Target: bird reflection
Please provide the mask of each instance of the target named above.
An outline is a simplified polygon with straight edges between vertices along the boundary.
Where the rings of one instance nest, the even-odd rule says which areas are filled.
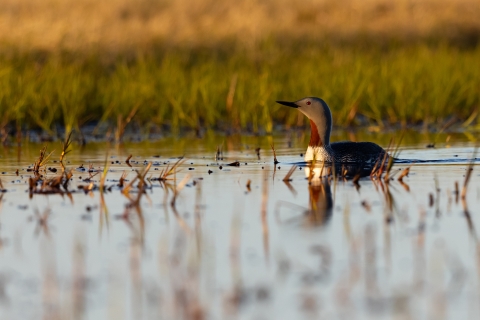
[[[318,178],[308,184],[309,203],[307,208],[290,202],[284,201],[278,202],[275,210],[277,219],[281,224],[295,223],[301,221],[301,223],[313,226],[318,226],[326,224],[332,216],[333,205],[333,201],[330,182],[329,178],[323,177],[325,178]],[[288,218],[285,218],[283,214],[280,214],[280,207],[289,207],[294,211],[301,211],[302,215]],[[286,183],[288,187],[288,182],[286,182]]]
[[[314,164],[310,162],[305,168],[305,175],[312,183],[316,184],[320,180],[329,176],[341,178],[349,180],[352,179],[370,176],[375,169],[375,166],[370,165],[366,164],[344,163],[318,163]]]
[[[307,216],[309,223],[316,225],[323,225],[331,218],[333,209],[333,201],[331,189],[329,179],[323,178],[319,179],[318,183],[309,184],[308,190],[309,188],[310,201],[309,205],[310,207]]]

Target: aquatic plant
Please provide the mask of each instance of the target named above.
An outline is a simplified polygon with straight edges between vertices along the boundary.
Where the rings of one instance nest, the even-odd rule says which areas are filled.
[[[41,61],[33,55],[16,54],[12,56],[0,55],[0,109],[3,117],[0,123],[3,132],[13,134],[18,130],[39,129],[53,137],[59,136],[59,132],[83,129],[87,123],[96,125],[97,130],[114,130],[116,142],[121,141],[125,132],[131,128],[147,134],[152,130],[176,133],[183,128],[200,132],[206,128],[232,132],[238,130],[256,132],[272,132],[275,123],[290,126],[307,125],[306,120],[275,105],[275,99],[314,95],[323,97],[331,106],[335,125],[373,125],[382,128],[392,125],[420,124],[442,128],[454,118],[457,124],[467,123],[469,129],[478,126],[478,107],[480,103],[480,71],[473,67],[480,59],[480,48],[466,49],[444,46],[413,45],[399,48],[375,46],[368,48],[355,47],[343,48],[313,43],[302,43],[301,50],[282,47],[279,43],[266,48],[259,47],[256,55],[236,49],[225,55],[217,48],[206,53],[200,50],[169,49],[154,54],[144,52],[127,62],[121,56],[108,63],[102,62],[102,55],[75,58],[75,67],[71,66],[71,59],[60,56],[48,55]],[[234,94],[230,88],[233,75],[236,75]]]

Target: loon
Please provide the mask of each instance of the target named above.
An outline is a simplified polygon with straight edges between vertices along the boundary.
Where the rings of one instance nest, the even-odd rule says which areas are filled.
[[[332,117],[330,109],[324,100],[316,97],[308,97],[294,102],[282,101],[276,101],[277,103],[298,109],[310,119],[311,131],[310,141],[304,157],[305,161],[316,161],[330,163],[344,163],[367,164],[373,165],[378,161],[382,161],[387,153],[383,148],[376,144],[371,142],[356,142],[346,141],[330,143],[330,136],[332,129]]]

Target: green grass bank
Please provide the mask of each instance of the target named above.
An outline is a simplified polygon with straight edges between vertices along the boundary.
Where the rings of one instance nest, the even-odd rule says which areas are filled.
[[[227,46],[223,49],[160,49],[142,53],[105,58],[103,54],[31,53],[6,53],[0,56],[0,124],[3,134],[13,133],[17,130],[41,129],[55,137],[59,128],[79,130],[88,123],[116,129],[134,122],[146,132],[154,128],[175,133],[183,129],[247,130],[252,132],[271,131],[276,124],[305,125],[307,120],[291,109],[274,104],[277,99],[292,100],[312,95],[324,98],[332,109],[335,125],[350,125],[407,126],[411,124],[439,125],[453,118],[469,128],[479,128],[478,113],[480,105],[480,46],[464,49],[453,46],[416,44],[405,46],[383,46],[296,44],[282,45],[265,41],[254,49],[238,50]]]

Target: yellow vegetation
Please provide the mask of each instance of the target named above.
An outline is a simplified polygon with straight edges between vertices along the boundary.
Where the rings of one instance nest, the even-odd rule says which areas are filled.
[[[406,41],[444,38],[448,41],[478,42],[480,31],[480,0],[314,0],[301,1],[287,0],[226,0],[222,1],[210,0],[195,1],[191,0],[2,0],[0,4],[0,41],[4,48],[12,47],[23,51],[34,50],[102,50],[113,51],[150,50],[157,45],[176,46],[210,46],[233,40],[250,47],[269,38],[282,39],[286,38],[318,40],[326,39],[345,41],[368,37]]]

